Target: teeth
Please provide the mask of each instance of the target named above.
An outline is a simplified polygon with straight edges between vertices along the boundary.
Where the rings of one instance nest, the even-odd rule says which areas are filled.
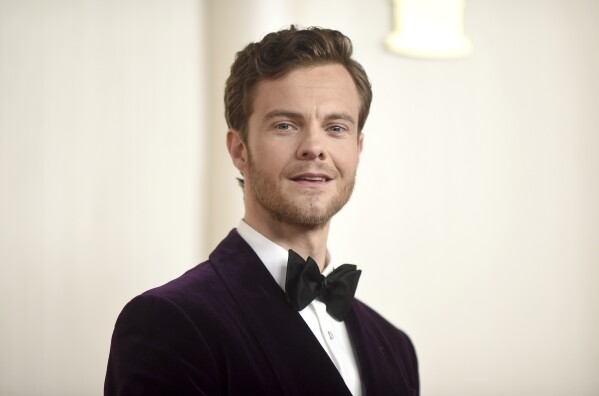
[[[303,177],[302,179],[310,181],[323,181],[326,180],[322,177]]]

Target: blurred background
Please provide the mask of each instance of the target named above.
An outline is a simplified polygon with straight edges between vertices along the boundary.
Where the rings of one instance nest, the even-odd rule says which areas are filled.
[[[599,72],[599,0],[468,0],[465,12],[465,30],[475,49],[469,57],[450,60],[413,59],[388,52],[383,43],[393,26],[390,0],[213,0],[0,0],[0,395],[101,395],[113,324],[123,305],[137,294],[172,279],[203,260],[242,216],[242,196],[226,151],[222,91],[235,52],[269,32],[294,23],[339,29],[353,40],[356,58],[364,65],[373,83],[374,103],[364,131],[365,143],[354,197],[333,223],[329,248],[336,260],[357,263],[364,271],[357,295],[412,337],[419,356],[423,395],[599,395]]]

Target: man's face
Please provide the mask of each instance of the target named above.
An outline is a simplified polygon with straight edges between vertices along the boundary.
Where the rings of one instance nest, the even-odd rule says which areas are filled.
[[[297,69],[278,79],[262,81],[256,85],[253,100],[253,111],[248,122],[247,161],[240,169],[244,175],[245,183],[246,217],[251,210],[256,218],[266,217],[277,222],[310,227],[324,224],[346,204],[353,190],[356,171],[362,146],[362,136],[358,139],[359,98],[353,80],[345,68],[337,64]]]

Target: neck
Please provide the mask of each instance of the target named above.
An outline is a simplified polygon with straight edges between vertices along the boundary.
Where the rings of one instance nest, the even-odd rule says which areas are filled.
[[[275,220],[267,216],[254,216],[246,211],[244,219],[250,226],[275,243],[287,250],[292,249],[306,260],[309,255],[315,260],[322,272],[328,261],[327,250],[327,242],[330,223],[330,220],[322,224],[310,226],[291,224]]]

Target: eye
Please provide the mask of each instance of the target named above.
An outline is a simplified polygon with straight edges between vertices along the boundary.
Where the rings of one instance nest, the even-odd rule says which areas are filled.
[[[347,131],[347,128],[344,127],[340,125],[332,125],[327,129],[330,131],[336,133],[341,133]]]
[[[277,130],[287,131],[291,129],[291,124],[287,123],[280,123],[275,126]]]

